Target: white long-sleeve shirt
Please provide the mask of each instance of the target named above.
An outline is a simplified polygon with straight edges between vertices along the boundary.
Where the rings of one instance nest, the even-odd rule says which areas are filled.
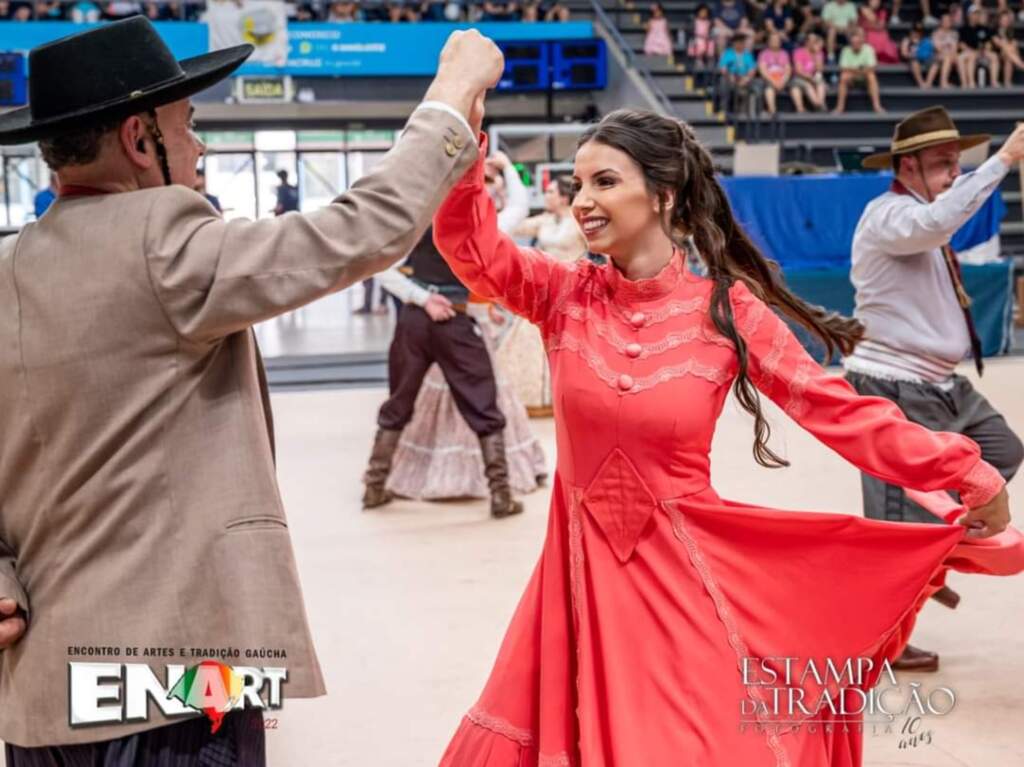
[[[915,194],[899,194],[890,190],[867,205],[853,237],[851,279],[856,291],[855,317],[865,324],[867,338],[844,363],[847,370],[884,378],[912,381],[946,382],[958,364],[972,348],[967,328],[941,249],[967,220],[976,213],[1010,170],[996,154],[973,172],[958,177],[951,188],[929,203]]]
[[[498,212],[498,227],[505,232],[510,232],[526,218],[529,212],[529,196],[526,188],[514,167],[509,163],[503,170],[506,189],[506,202],[502,210]],[[396,264],[377,275],[384,289],[404,303],[411,303],[423,307],[432,292],[428,289],[420,286],[400,271],[400,267]]]

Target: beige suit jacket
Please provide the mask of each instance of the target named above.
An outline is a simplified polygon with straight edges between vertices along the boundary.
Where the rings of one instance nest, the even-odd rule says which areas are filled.
[[[308,625],[287,523],[277,487],[262,372],[250,326],[353,284],[401,259],[420,238],[449,189],[477,157],[477,144],[456,116],[425,107],[413,114],[402,137],[374,171],[321,211],[258,221],[222,221],[201,195],[181,186],[59,199],[42,219],[0,244],[0,594],[14,597],[29,614],[28,630],[20,642],[0,655],[0,739],[25,747],[106,740],[169,723],[150,704],[150,721],[74,728],[69,725],[68,661],[149,662],[161,680],[167,664],[195,665],[200,658],[107,658],[79,652],[90,647],[283,649],[287,659],[229,659],[228,666],[286,666],[285,698],[321,696],[325,690]]]

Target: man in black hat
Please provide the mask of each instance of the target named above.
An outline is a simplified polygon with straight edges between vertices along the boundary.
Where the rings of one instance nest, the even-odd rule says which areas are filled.
[[[191,96],[227,76],[252,52],[246,45],[176,62],[146,18],[135,17],[42,46],[30,52],[30,107],[0,115],[0,144],[39,142],[44,161],[60,176],[60,195],[45,217],[0,243],[0,602],[0,729],[8,767],[62,764],[145,765],[260,765],[265,762],[260,707],[270,702],[265,687],[240,696],[213,736],[200,708],[219,723],[220,704],[200,705],[205,689],[171,698],[166,694],[214,649],[227,665],[284,667],[283,697],[314,697],[325,694],[275,477],[269,397],[251,326],[359,281],[403,257],[421,237],[443,197],[475,160],[484,93],[501,75],[504,60],[494,44],[474,31],[453,33],[441,55],[437,76],[393,149],[347,193],[319,211],[256,221],[225,221],[193,187],[203,143],[193,134]]]
[[[980,376],[983,368],[980,345],[950,239],[997,188],[1011,167],[1024,158],[1024,127],[1018,127],[1000,150],[972,173],[961,175],[960,152],[989,140],[987,135],[961,136],[946,110],[936,106],[911,115],[897,125],[890,151],[865,158],[864,167],[878,169],[891,167],[896,175],[890,190],[867,205],[853,237],[851,279],[856,289],[856,316],[865,326],[865,338],[844,361],[848,379],[860,394],[886,397],[898,404],[909,419],[935,430],[963,433],[979,444],[982,457],[1009,482],[1024,460],[1024,446],[1005,420],[955,367],[971,352]],[[869,518],[892,521],[942,523],[937,517],[908,499],[901,488],[862,474],[864,513]],[[893,667],[906,670],[931,671],[938,669],[938,654],[909,646]],[[940,602],[954,608],[960,599],[948,586],[935,595]]]

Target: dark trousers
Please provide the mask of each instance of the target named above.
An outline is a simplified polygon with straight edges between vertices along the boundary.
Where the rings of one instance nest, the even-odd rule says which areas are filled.
[[[212,736],[210,719],[202,716],[117,739],[87,744],[29,748],[5,745],[6,767],[266,767],[264,723],[261,710],[247,709],[226,715],[218,732]]]
[[[486,436],[504,429],[506,420],[497,405],[497,391],[492,362],[480,329],[472,318],[462,313],[445,322],[434,322],[422,308],[414,305],[404,305],[399,313],[395,334],[389,350],[389,375],[390,397],[379,410],[378,425],[383,429],[402,430],[412,418],[415,401],[429,367],[437,362],[452,392],[456,406],[472,430],[479,436]]]
[[[935,431],[957,432],[971,438],[980,446],[982,458],[995,467],[1008,482],[1013,477],[1024,460],[1024,446],[1005,420],[965,377],[955,376],[953,390],[946,392],[933,385],[891,381],[849,372],[846,378],[860,394],[884,397],[896,403],[908,419]],[[869,518],[890,521],[941,523],[939,518],[907,499],[901,488],[862,473],[864,513]]]

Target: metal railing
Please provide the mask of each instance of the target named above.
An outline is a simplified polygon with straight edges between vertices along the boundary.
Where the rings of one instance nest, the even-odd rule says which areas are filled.
[[[667,96],[654,79],[646,65],[637,57],[620,32],[617,25],[610,17],[599,0],[590,0],[595,20],[600,24],[612,41],[622,52],[625,57],[627,65],[637,73],[657,103],[658,107],[666,114],[671,115],[675,114],[674,108]]]

